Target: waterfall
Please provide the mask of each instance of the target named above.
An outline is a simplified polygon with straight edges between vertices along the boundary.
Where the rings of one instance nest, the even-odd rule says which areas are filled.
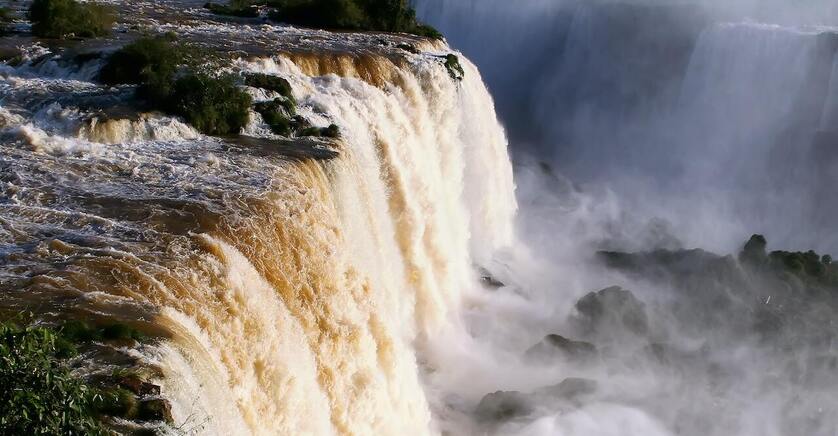
[[[817,35],[774,26],[746,24],[719,24],[707,29],[700,37],[685,77],[679,104],[684,123],[688,125],[687,136],[701,132],[702,155],[712,154],[719,157],[705,161],[732,167],[718,168],[719,174],[730,175],[755,159],[767,158],[766,150],[771,148],[773,139],[779,136],[794,120],[797,100],[803,90],[817,52]]]
[[[172,399],[176,423],[202,434],[434,434],[436,430],[420,378],[418,350],[447,325],[456,324],[463,294],[478,285],[476,267],[512,241],[512,220],[516,206],[505,135],[494,113],[494,106],[476,68],[461,56],[466,79],[454,82],[438,57],[426,53],[398,61],[385,56],[325,53],[238,59],[240,69],[280,75],[291,82],[301,113],[316,124],[340,125],[339,157],[329,161],[288,160],[266,149],[249,150],[202,136],[182,124],[154,115],[135,121],[78,124],[82,116],[59,105],[30,114],[15,105],[19,88],[43,86],[90,87],[87,83],[60,77],[34,77],[14,69],[3,72],[3,134],[11,137],[0,160],[5,175],[0,207],[4,253],[18,252],[17,244],[43,244],[41,251],[22,252],[14,259],[27,265],[48,265],[63,256],[66,270],[40,270],[40,280],[18,282],[31,298],[53,299],[59,286],[79,312],[124,313],[130,309],[142,322],[167,332],[167,340],[145,351],[144,360],[160,368],[164,395]]]

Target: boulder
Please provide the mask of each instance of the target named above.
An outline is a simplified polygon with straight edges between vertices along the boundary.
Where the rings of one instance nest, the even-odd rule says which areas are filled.
[[[646,335],[649,329],[647,316],[644,303],[637,299],[631,291],[625,290],[617,286],[613,286],[596,292],[591,292],[579,300],[575,307],[578,313],[580,322],[584,330],[590,333],[615,332],[620,330],[629,332],[638,335]]]
[[[147,396],[159,396],[161,392],[160,386],[147,382],[135,375],[127,375],[116,378],[117,383],[120,387],[124,388],[137,395],[142,397]]]
[[[517,391],[499,391],[488,394],[482,398],[475,411],[476,416],[480,423],[496,424],[528,416],[536,412],[540,406],[550,410],[568,409],[578,407],[581,401],[597,391],[597,383],[592,380],[580,378],[568,378],[557,384],[541,388],[529,393],[524,393]]]
[[[173,418],[171,408],[171,404],[166,400],[158,398],[144,400],[140,403],[138,408],[137,419],[141,421],[160,421],[169,423],[173,422]]]
[[[557,334],[551,334],[546,336],[543,340],[526,351],[526,357],[533,359],[544,360],[551,360],[557,358],[562,358],[573,361],[587,361],[597,357],[597,350],[595,346],[588,342],[572,340]]]
[[[535,404],[532,395],[523,393],[516,391],[495,391],[497,392],[487,394],[482,398],[477,407],[475,413],[480,422],[496,423],[513,419],[529,415],[535,410]]]

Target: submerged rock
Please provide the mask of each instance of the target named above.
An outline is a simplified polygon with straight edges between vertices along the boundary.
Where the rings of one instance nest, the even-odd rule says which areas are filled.
[[[563,358],[576,361],[586,361],[595,358],[597,354],[597,350],[595,346],[588,342],[572,340],[557,334],[551,334],[546,336],[543,340],[526,351],[526,357],[539,360],[551,360],[557,358]]]
[[[647,316],[644,303],[637,299],[631,291],[625,290],[617,286],[613,286],[596,292],[591,292],[579,300],[575,306],[579,316],[578,320],[585,331],[591,333],[600,333],[604,331],[614,331],[623,330],[639,335],[646,335],[649,329]]]

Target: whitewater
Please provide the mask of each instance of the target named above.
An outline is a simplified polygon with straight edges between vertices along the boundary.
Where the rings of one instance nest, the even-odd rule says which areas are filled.
[[[123,98],[126,89],[105,89],[91,81],[102,62],[97,59],[74,63],[36,44],[18,64],[0,69],[0,169],[0,252],[6,260],[0,268],[3,307],[122,320],[164,338],[126,353],[157,370],[164,397],[171,399],[177,431],[216,435],[273,434],[437,434],[422,377],[438,363],[421,355],[447,325],[457,325],[460,307],[480,288],[480,269],[499,248],[510,245],[516,204],[506,138],[478,70],[462,56],[465,79],[452,80],[438,56],[451,51],[444,43],[419,43],[423,52],[412,54],[394,48],[401,36],[358,36],[354,46],[323,50],[328,33],[275,27],[275,34],[306,41],[287,51],[261,44],[258,54],[239,56],[229,68],[288,78],[301,112],[316,125],[338,124],[342,136],[335,144],[271,145],[276,138],[255,112],[243,135],[259,140],[248,144],[203,136],[179,120],[152,113],[121,117],[85,108],[91,100]],[[233,26],[187,26],[155,23],[159,30],[177,30],[192,37],[205,31],[235,39],[242,31]],[[248,89],[257,101],[272,98],[262,90]],[[258,34],[271,34],[267,25]]]

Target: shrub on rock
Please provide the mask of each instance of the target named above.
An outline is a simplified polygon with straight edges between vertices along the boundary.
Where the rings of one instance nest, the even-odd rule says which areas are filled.
[[[459,59],[456,55],[452,54],[448,54],[445,58],[444,64],[451,78],[455,80],[460,81],[464,79],[465,74],[464,70],[460,64]]]
[[[110,55],[99,74],[99,80],[107,85],[130,84],[139,84],[138,95],[144,98],[158,101],[166,98],[171,93],[171,87],[179,67],[184,61],[186,57],[186,49],[174,43],[174,37],[167,35],[151,37],[142,37]]]
[[[271,101],[257,102],[254,106],[254,110],[261,115],[266,124],[268,124],[273,132],[280,135],[287,136],[291,134],[291,121],[288,116],[293,114],[293,112],[289,112],[284,99],[279,98]],[[293,105],[289,108],[293,111]]]
[[[244,75],[244,84],[251,87],[259,88],[275,92],[279,94],[292,103],[295,102],[292,91],[292,88],[288,80],[281,77],[259,73],[248,73]]]
[[[171,113],[182,116],[189,123],[201,132],[212,135],[237,134],[248,123],[251,101],[250,96],[239,88],[230,76],[213,77],[202,73],[191,73],[176,80],[172,87],[171,93],[165,104],[166,109]]]
[[[338,138],[340,135],[340,130],[338,126],[334,124],[332,124],[327,127],[319,128],[321,127],[308,127],[298,131],[296,136],[307,137],[319,137]]]
[[[80,3],[75,0],[34,0],[28,11],[28,17],[32,24],[32,32],[37,36],[47,38],[64,38],[69,36],[82,37],[94,37],[108,35],[114,23],[114,15],[110,7],[92,2]]]
[[[11,9],[4,7],[0,7],[0,35],[6,34],[9,30],[9,25],[13,20]]]

